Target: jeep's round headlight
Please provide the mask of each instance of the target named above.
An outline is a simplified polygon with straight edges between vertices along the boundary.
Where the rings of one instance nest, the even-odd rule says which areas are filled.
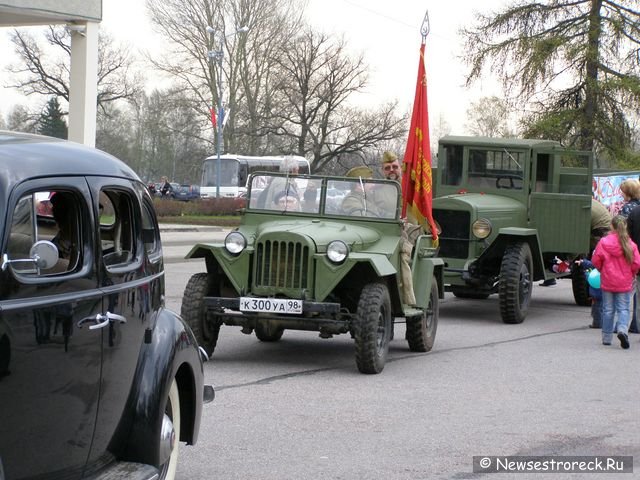
[[[339,240],[335,240],[330,243],[327,247],[327,256],[330,261],[334,263],[341,263],[347,258],[349,251],[348,246],[344,242]]]
[[[484,218],[480,218],[473,223],[472,227],[472,231],[475,236],[480,239],[487,238],[491,234],[492,228],[491,224],[489,220]]]
[[[225,239],[225,247],[230,254],[236,255],[242,252],[246,248],[247,242],[245,238],[241,233],[237,232],[230,232]]]

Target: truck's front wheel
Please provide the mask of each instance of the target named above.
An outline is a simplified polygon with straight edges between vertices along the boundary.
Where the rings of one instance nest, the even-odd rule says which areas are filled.
[[[382,372],[386,361],[391,334],[392,323],[389,291],[385,284],[378,283],[372,283],[364,286],[360,295],[357,310],[357,317],[353,323],[353,335],[355,340],[356,354],[356,364],[361,373],[373,374]]]
[[[198,343],[206,352],[210,357],[213,353],[217,344],[220,328],[220,324],[211,322],[207,320],[206,307],[204,303],[204,298],[212,293],[212,286],[213,278],[207,273],[197,273],[190,278],[185,288],[181,309],[181,316],[187,325],[191,328]]]
[[[416,352],[427,352],[431,350],[435,341],[439,314],[439,299],[437,282],[433,281],[431,289],[429,303],[421,317],[407,318],[406,325],[406,337],[410,350]]]
[[[500,274],[498,291],[501,316],[504,323],[514,324],[523,322],[528,312],[532,290],[532,260],[530,248],[527,243],[516,243],[507,247],[502,260]]]

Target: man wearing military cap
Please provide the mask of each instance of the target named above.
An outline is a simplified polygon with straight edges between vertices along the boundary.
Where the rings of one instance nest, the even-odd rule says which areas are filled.
[[[397,156],[394,152],[386,151],[382,154],[380,169],[383,177],[388,180],[393,180],[400,183],[401,179],[401,167]],[[385,188],[378,188],[373,193],[373,198],[379,210],[384,211],[392,211],[397,205],[397,194],[393,189]]]

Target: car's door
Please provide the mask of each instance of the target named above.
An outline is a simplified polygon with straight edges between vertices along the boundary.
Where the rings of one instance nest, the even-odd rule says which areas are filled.
[[[101,395],[101,408],[98,415],[95,435],[88,466],[92,468],[121,454],[122,441],[126,438],[131,419],[126,416],[125,408],[134,378],[140,352],[145,346],[145,332],[149,341],[152,330],[151,321],[162,300],[163,286],[162,254],[158,229],[152,213],[153,208],[144,186],[122,179],[92,178],[88,180],[96,204],[98,220],[96,224],[100,246],[97,260],[99,271],[100,286],[103,291],[103,311],[113,319],[104,331]],[[151,389],[158,387],[150,384]]]
[[[81,478],[91,444],[98,405],[101,361],[101,332],[91,329],[102,310],[102,292],[98,287],[93,250],[95,240],[92,222],[91,198],[85,179],[77,178],[45,178],[27,182],[16,187],[10,197],[0,248],[5,257],[4,267],[0,272],[0,328],[4,332],[0,355],[3,360],[0,373],[0,469],[8,479],[31,477],[61,479]],[[64,212],[74,228],[67,233],[66,246],[75,251],[71,257],[59,259],[54,268],[40,271],[30,259],[30,247],[37,241],[59,241],[61,228],[52,215],[51,204],[55,194],[73,200]]]

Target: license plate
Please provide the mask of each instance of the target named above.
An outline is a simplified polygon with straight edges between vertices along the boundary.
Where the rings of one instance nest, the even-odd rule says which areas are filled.
[[[257,298],[252,297],[240,297],[240,310],[248,312],[274,313],[279,314],[301,314],[303,304],[302,300],[290,299]]]

